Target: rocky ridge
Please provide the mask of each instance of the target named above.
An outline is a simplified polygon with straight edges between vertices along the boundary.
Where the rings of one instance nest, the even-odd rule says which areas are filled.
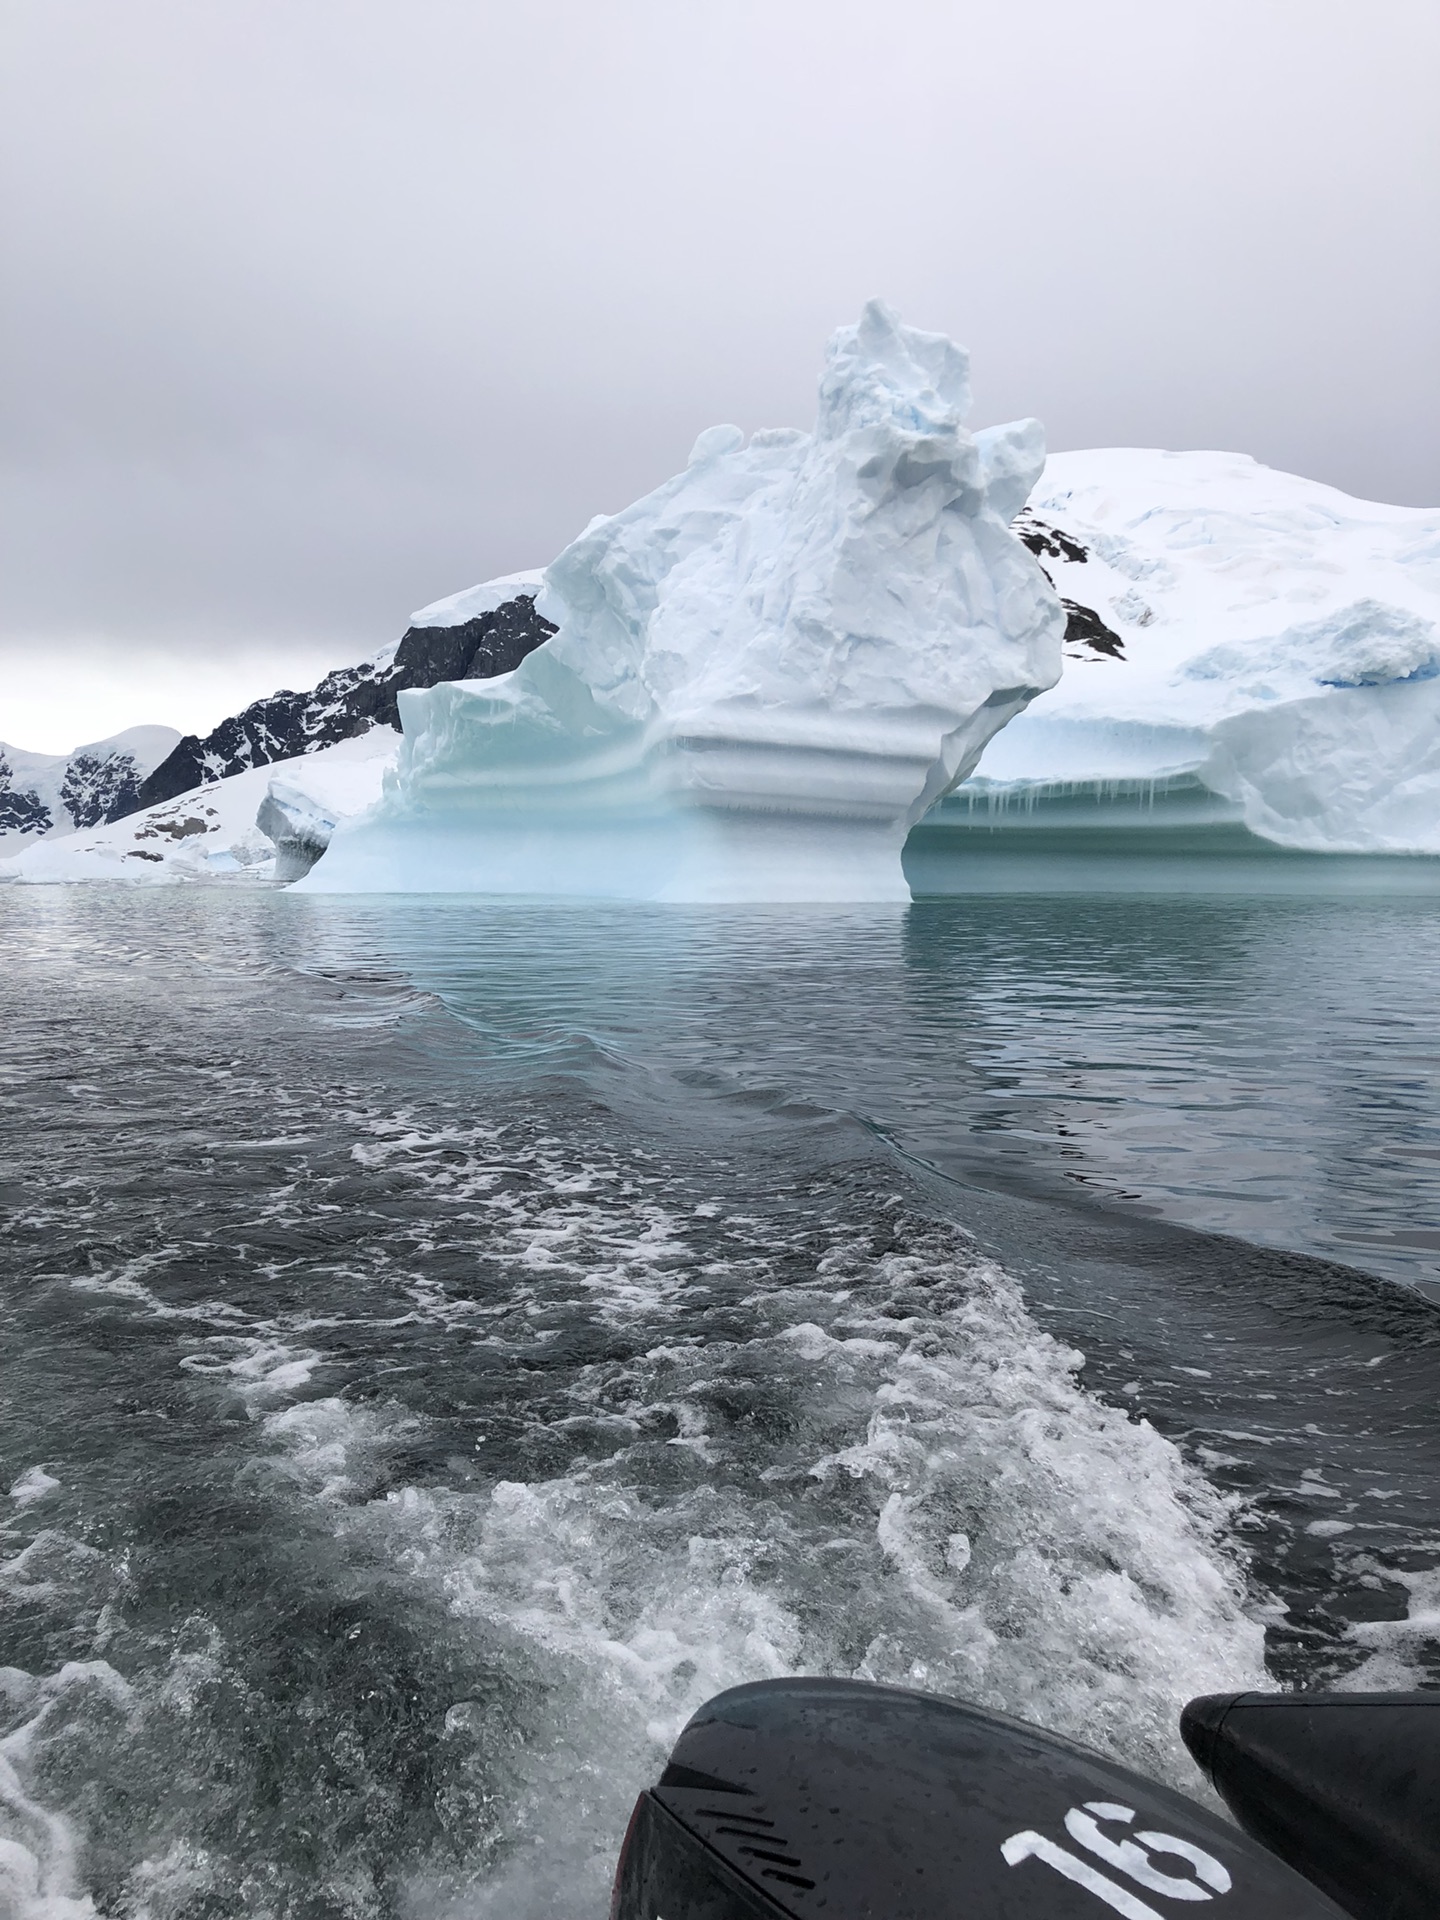
[[[361,735],[379,725],[399,729],[397,696],[402,690],[431,687],[443,681],[491,678],[511,671],[556,629],[535,610],[534,593],[521,593],[463,622],[410,626],[398,644],[353,667],[337,669],[305,693],[282,690],[229,717],[205,737],[185,736],[141,784],[114,819],[151,807],[250,768],[297,758]]]

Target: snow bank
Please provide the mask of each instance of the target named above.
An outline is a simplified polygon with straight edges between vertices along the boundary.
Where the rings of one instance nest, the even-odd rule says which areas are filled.
[[[976,776],[932,815],[927,825],[1021,836],[1064,825],[1190,827],[1203,815],[1287,848],[1356,853],[1440,853],[1440,512],[1368,503],[1233,454],[1110,450],[1054,455],[1018,526],[1072,610],[1064,678],[990,745]]]
[[[276,767],[257,766],[95,830],[42,841],[0,867],[0,876],[31,884],[104,881],[151,885],[203,881],[284,881],[284,846],[278,872],[276,841],[256,823],[275,786],[294,816],[303,814],[318,839],[323,821],[326,838],[337,822],[372,805],[379,795],[385,771],[392,765],[400,741],[392,729],[380,728]],[[292,871],[304,871],[291,852]]]
[[[430,604],[411,615],[410,627],[424,631],[464,625],[513,602],[520,597],[534,598],[542,589],[545,575],[542,569],[512,573],[448,596]]]
[[[971,436],[967,355],[943,337],[907,329],[877,303],[830,341],[815,434],[716,427],[700,435],[686,471],[619,514],[593,522],[546,572],[539,608],[560,630],[510,674],[399,695],[405,739],[395,779],[372,815],[342,828],[304,887],[327,890],[452,890],[684,900],[908,898],[899,859],[907,829],[973,765],[992,734],[1059,675],[1062,611],[1034,560],[1008,528],[1043,465],[1042,433],[1034,421]],[[427,609],[424,621],[463,620],[511,580]]]

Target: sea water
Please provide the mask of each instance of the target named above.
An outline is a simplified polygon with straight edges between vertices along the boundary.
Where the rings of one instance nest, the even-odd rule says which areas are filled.
[[[1440,1311],[1440,910],[1424,899],[993,897],[866,911],[698,911],[297,898],[267,891],[7,888],[0,896],[3,1141],[0,1619],[0,1908],[36,1920],[86,1916],[600,1916],[627,1811],[690,1712],[721,1686],[787,1671],[850,1673],[947,1691],[1041,1721],[1199,1793],[1175,1720],[1189,1693],[1270,1684],[1406,1685],[1440,1681]]]

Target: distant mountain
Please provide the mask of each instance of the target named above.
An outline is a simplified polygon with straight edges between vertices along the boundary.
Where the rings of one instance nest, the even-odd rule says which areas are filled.
[[[208,883],[245,886],[287,882],[307,870],[322,853],[338,823],[376,801],[400,747],[400,734],[379,726],[359,736],[295,758],[277,767],[259,765],[110,823],[36,840],[0,864],[0,882],[49,884],[100,881],[143,886]]]
[[[408,688],[429,688],[442,681],[488,678],[511,671],[556,629],[534,610],[539,574],[510,575],[417,612],[401,640],[359,665],[335,670],[308,692],[279,691],[227,719],[205,737],[185,736],[144,779],[113,819],[150,807],[244,770],[313,753],[381,726],[399,729],[397,693]]]
[[[79,747],[67,755],[35,754],[0,742],[0,855],[36,839],[96,826],[120,818],[134,810],[144,781],[169,754],[181,737],[173,727],[142,725]]]

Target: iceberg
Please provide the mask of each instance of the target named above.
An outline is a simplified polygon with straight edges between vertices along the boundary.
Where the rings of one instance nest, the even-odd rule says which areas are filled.
[[[1068,611],[1065,676],[990,744],[975,774],[933,811],[907,851],[907,867],[917,880],[929,854],[1118,851],[1440,855],[1440,512],[1370,503],[1235,454],[1121,449],[1055,454],[1016,525],[1054,583]]]
[[[909,898],[900,856],[908,830],[975,766],[991,737],[1059,677],[1065,613],[1036,560],[1009,528],[1044,467],[1043,433],[1033,420],[971,434],[968,356],[945,337],[905,327],[878,301],[830,340],[814,433],[715,426],[699,436],[685,471],[618,514],[596,519],[545,572],[536,608],[557,630],[509,673],[398,693],[404,743],[382,801],[362,818],[339,824],[302,890],[464,891],[679,901],[840,901]],[[482,588],[439,605],[458,618],[494,597]]]

